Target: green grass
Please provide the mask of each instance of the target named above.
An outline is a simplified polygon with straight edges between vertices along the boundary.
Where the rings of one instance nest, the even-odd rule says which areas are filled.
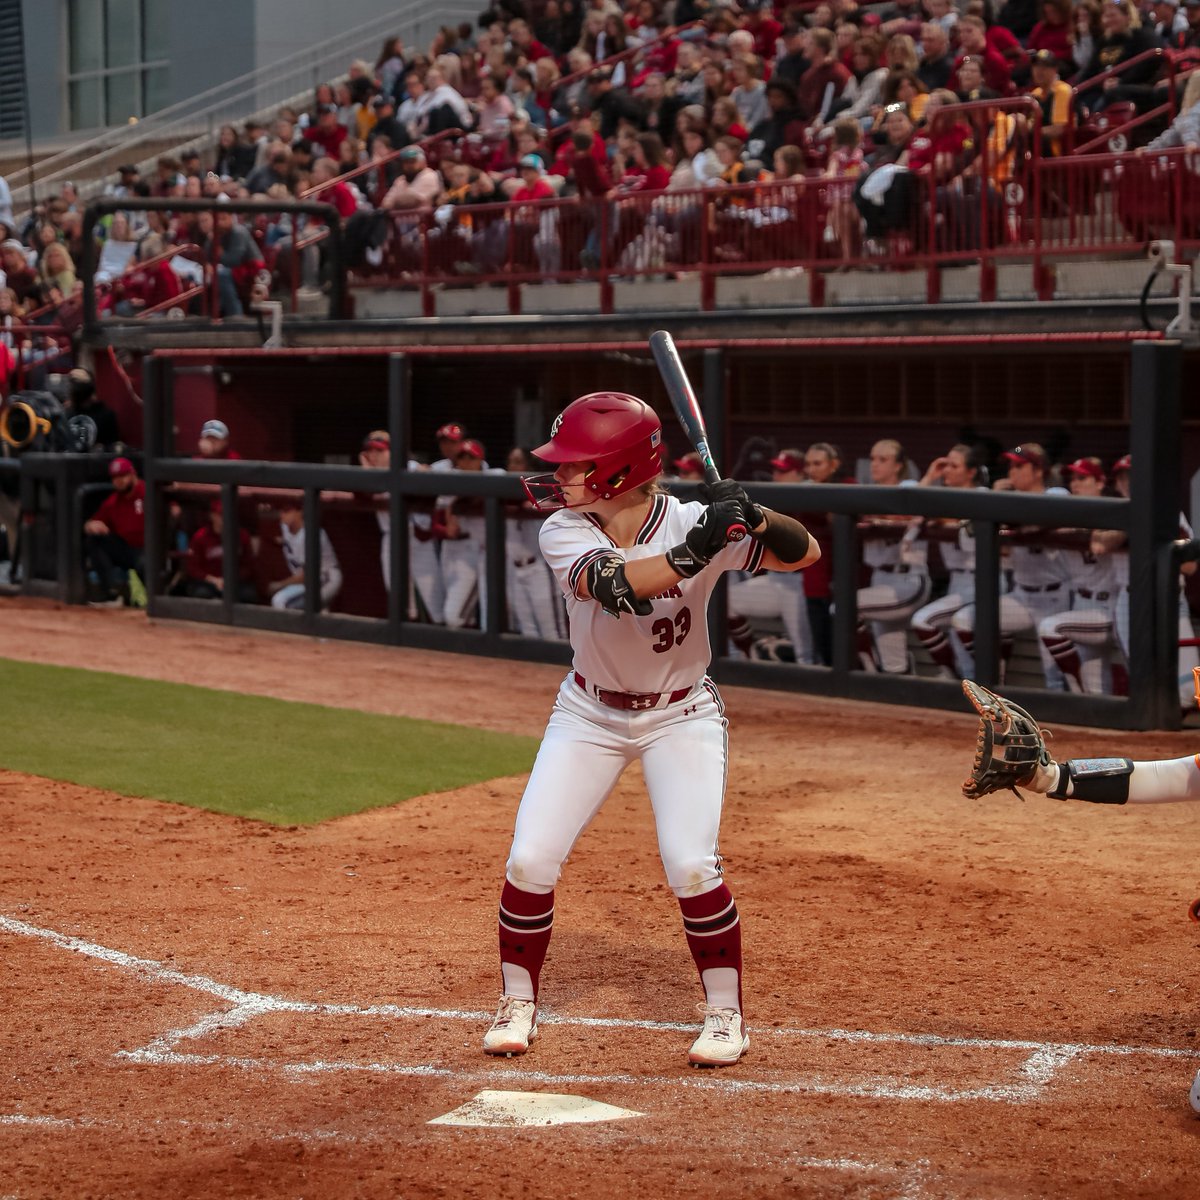
[[[378,715],[79,669],[39,665],[0,659],[0,767],[136,796],[175,802],[279,824],[309,824],[435,792],[529,771],[536,751],[536,740],[448,724]]]

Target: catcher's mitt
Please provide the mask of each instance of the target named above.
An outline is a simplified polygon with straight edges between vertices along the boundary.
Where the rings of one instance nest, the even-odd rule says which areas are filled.
[[[1030,780],[1039,765],[1048,765],[1052,760],[1046,748],[1043,732],[1030,714],[1017,705],[970,680],[963,680],[963,691],[981,717],[971,777],[963,782],[962,791],[967,798],[975,799],[1000,790],[1011,790],[1022,799],[1016,785]]]

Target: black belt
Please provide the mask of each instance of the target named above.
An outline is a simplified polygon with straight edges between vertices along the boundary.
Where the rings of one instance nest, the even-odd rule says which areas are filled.
[[[574,681],[580,688],[606,706],[627,711],[637,711],[654,709],[659,705],[664,693],[650,693],[642,694],[618,692],[590,686],[579,672],[574,672]],[[674,691],[669,694],[668,704],[672,704],[687,697],[693,689],[689,687]]]
[[[1095,599],[1102,602],[1108,600],[1110,596],[1115,594],[1107,591],[1099,592],[1094,592],[1088,589],[1078,588],[1076,594],[1086,599]]]
[[[1017,584],[1019,589],[1028,593],[1045,593],[1057,591],[1062,587],[1061,581],[1044,585],[1032,586]]]
[[[874,569],[882,572],[904,574],[908,573],[914,569],[910,564],[899,564],[895,565],[878,565]]]

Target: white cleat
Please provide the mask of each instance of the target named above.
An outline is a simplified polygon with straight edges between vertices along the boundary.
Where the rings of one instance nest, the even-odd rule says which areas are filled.
[[[526,1053],[530,1044],[538,1035],[536,1019],[536,1006],[534,1002],[506,995],[501,998],[495,1019],[484,1037],[483,1046],[485,1053],[492,1055],[514,1056]]]
[[[742,1015],[736,1009],[714,1007],[703,1003],[697,1006],[704,1015],[704,1027],[689,1051],[689,1063],[694,1066],[727,1066],[736,1064],[749,1048],[749,1038]]]
[[[1190,1105],[1195,1112],[1200,1113],[1200,1071],[1198,1071],[1194,1079],[1190,1090],[1189,1097]]]

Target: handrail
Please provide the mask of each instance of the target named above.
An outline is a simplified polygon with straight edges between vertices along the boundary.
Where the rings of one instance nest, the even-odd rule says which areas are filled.
[[[1072,87],[1072,100],[1076,99],[1080,94],[1095,90],[1098,86],[1102,86],[1109,78],[1117,78],[1132,67],[1156,58],[1166,59],[1169,81],[1174,82],[1174,60],[1164,47],[1153,47],[1098,74]]]
[[[406,6],[361,25],[334,40],[292,55],[255,71],[211,88],[200,97],[228,92],[228,98],[199,109],[190,108],[198,96],[146,117],[133,126],[110,129],[82,143],[55,155],[54,159],[74,158],[80,151],[101,147],[97,152],[45,174],[44,169],[51,160],[43,160],[35,173],[40,184],[52,186],[89,170],[106,157],[132,154],[135,147],[181,135],[178,141],[182,144],[196,137],[195,131],[182,134],[183,129],[212,118],[217,110],[237,104],[243,118],[264,106],[256,103],[257,91],[288,76],[275,71],[278,67],[293,63],[292,73],[300,72],[307,57],[315,66],[337,56],[352,54],[354,45],[373,35],[369,30],[392,31],[406,17],[418,27],[429,6],[426,0],[412,0]],[[28,181],[17,185],[10,179],[15,205],[28,203]],[[164,116],[173,112],[178,114],[165,121]]]
[[[392,151],[380,158],[371,160],[356,167],[319,185],[312,185],[297,194],[297,199],[303,200],[311,196],[324,191],[340,183],[346,182],[399,159],[405,151],[411,149],[412,144]],[[462,129],[455,128],[442,131],[414,144],[424,151],[428,147],[445,140],[458,137],[465,133]]]
[[[610,68],[673,38],[682,32],[706,24],[705,19],[698,19],[683,25],[669,28],[661,34],[646,42],[640,42],[585,69],[562,78],[554,84],[552,92],[556,93],[562,89],[588,77],[594,71]]]
[[[1177,86],[1179,82],[1194,73],[1199,67],[1193,66],[1173,76],[1173,81],[1168,88],[1167,101],[1155,108],[1139,114],[1122,124],[1111,128],[1087,142],[1077,146],[1073,144],[1073,134],[1078,131],[1073,125],[1068,127],[1070,137],[1069,154],[1085,154],[1093,147],[1106,144],[1116,137],[1165,116],[1170,124],[1177,116]]]
[[[196,284],[186,289],[176,296],[168,298],[135,314],[134,319],[141,320],[164,311],[180,306],[206,291],[205,285]]]

